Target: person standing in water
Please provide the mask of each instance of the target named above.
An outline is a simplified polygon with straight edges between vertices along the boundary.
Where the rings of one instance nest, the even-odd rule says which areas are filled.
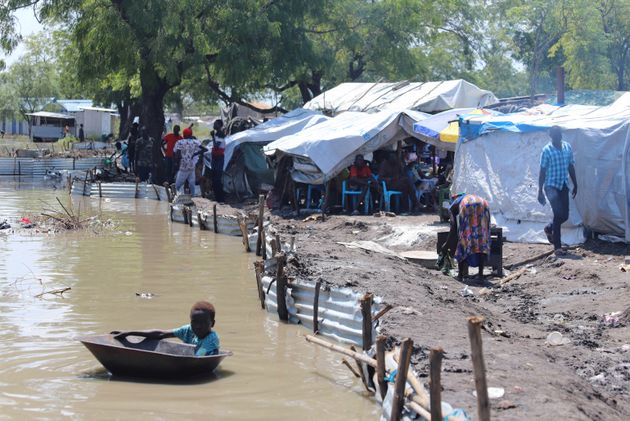
[[[553,213],[553,220],[543,228],[548,240],[554,247],[555,254],[559,256],[567,253],[562,249],[561,236],[561,225],[569,218],[569,196],[568,177],[570,176],[573,185],[572,198],[576,197],[578,190],[577,180],[574,166],[575,162],[571,145],[562,140],[562,129],[558,126],[552,126],[549,132],[551,140],[543,149],[541,154],[540,165],[538,200],[543,207],[546,203],[545,196],[551,205]]]

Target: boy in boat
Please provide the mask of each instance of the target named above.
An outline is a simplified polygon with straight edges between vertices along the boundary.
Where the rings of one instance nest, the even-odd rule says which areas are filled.
[[[219,351],[219,337],[212,329],[215,323],[215,308],[211,303],[204,301],[199,301],[192,306],[190,314],[190,324],[168,331],[163,330],[143,331],[111,332],[115,335],[115,339],[122,340],[129,336],[138,336],[153,339],[162,339],[176,337],[185,343],[195,345],[195,356],[217,355]]]

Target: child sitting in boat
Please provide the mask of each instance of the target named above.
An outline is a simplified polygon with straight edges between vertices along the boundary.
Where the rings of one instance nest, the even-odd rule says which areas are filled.
[[[122,340],[129,336],[138,336],[153,339],[162,339],[176,337],[185,343],[195,345],[195,356],[217,355],[219,351],[219,337],[212,329],[215,323],[215,308],[211,303],[204,301],[199,301],[192,306],[190,314],[190,324],[168,331],[164,330],[142,331],[112,332],[112,334],[116,334],[115,339]]]

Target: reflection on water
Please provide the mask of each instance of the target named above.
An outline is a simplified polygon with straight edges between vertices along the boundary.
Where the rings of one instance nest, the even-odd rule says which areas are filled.
[[[145,417],[167,419],[175,416],[232,419],[375,419],[378,409],[336,355],[308,344],[301,337],[306,331],[296,326],[286,326],[260,309],[252,271],[253,255],[243,253],[241,239],[193,230],[184,225],[167,223],[167,205],[157,201],[74,199],[74,207],[120,221],[116,232],[98,236],[75,232],[58,235],[28,233],[24,235],[0,233],[0,399],[0,417],[17,418],[135,418]],[[172,328],[186,323],[190,305],[200,299],[208,299],[217,307],[216,328],[224,347],[235,354],[223,362],[215,380],[193,384],[169,384],[112,379],[75,338],[123,329]],[[68,195],[62,190],[44,189],[34,184],[0,180],[0,218],[17,218],[40,211],[43,202],[54,203],[56,195],[68,202]],[[35,298],[42,291],[66,286],[73,288],[62,297],[51,295]],[[135,295],[139,292],[152,292],[156,297],[147,300]]]

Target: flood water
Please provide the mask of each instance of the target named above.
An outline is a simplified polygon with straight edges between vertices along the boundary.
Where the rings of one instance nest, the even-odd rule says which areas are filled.
[[[166,203],[146,200],[73,198],[74,208],[115,220],[120,224],[114,231],[99,235],[77,232],[52,235],[30,232],[26,235],[0,233],[0,419],[49,418],[94,419],[171,419],[177,416],[186,419],[377,419],[378,406],[365,393],[362,386],[340,362],[340,356],[306,343],[302,336],[308,332],[300,326],[279,323],[277,317],[260,309],[252,266],[255,256],[243,252],[241,239],[213,234],[168,222]],[[201,299],[212,301],[217,309],[215,328],[221,339],[222,348],[235,352],[222,363],[215,379],[197,384],[166,384],[121,380],[110,377],[76,338],[117,330],[179,327],[187,322],[190,305]],[[66,202],[70,200],[66,192],[27,182],[0,179],[0,220],[40,213],[44,202],[53,205],[57,196]],[[63,297],[52,295],[35,298],[41,291],[71,286]],[[152,299],[139,298],[136,293],[155,293]]]

